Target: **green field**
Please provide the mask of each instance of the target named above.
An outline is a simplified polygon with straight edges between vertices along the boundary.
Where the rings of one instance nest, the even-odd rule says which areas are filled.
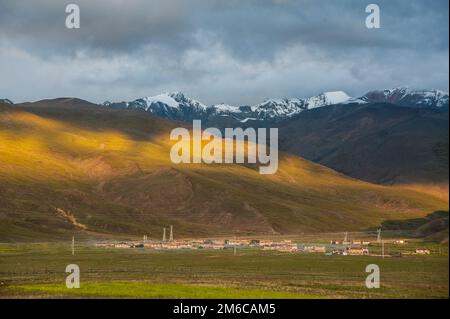
[[[414,247],[425,246],[432,249],[433,254],[429,256],[410,256],[399,258],[389,257],[385,258],[365,256],[327,256],[320,254],[285,253],[252,249],[238,250],[237,255],[228,250],[160,251],[144,249],[102,249],[86,244],[77,247],[75,255],[71,255],[70,245],[64,244],[8,244],[0,245],[0,298],[145,298],[448,298],[448,246],[433,244],[414,243]],[[65,285],[65,266],[72,263],[79,264],[81,272],[81,289],[67,289]],[[369,264],[378,264],[381,271],[381,289],[369,289],[365,288],[365,267]]]

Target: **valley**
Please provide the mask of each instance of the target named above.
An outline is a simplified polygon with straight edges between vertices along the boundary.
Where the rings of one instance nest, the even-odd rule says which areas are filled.
[[[351,0],[186,1],[182,0],[126,1],[0,1],[0,158],[0,313],[19,313],[22,309],[45,314],[95,315],[86,305],[125,318],[140,310],[150,318],[290,318],[310,312],[363,316],[369,311],[406,317],[421,311],[436,312],[449,296],[449,0],[380,1],[375,3]],[[302,301],[297,299],[367,299],[362,302]],[[435,299],[430,307],[415,299]],[[377,299],[408,299],[412,301],[385,302]],[[63,304],[61,312],[53,306]]]
[[[285,128],[297,136],[288,152],[279,152],[279,170],[273,175],[260,175],[256,164],[249,163],[206,164],[202,163],[174,164],[170,159],[170,132],[177,127],[191,128],[188,124],[154,116],[143,111],[106,108],[78,99],[63,98],[16,105],[0,102],[0,298],[270,298],[447,298],[448,291],[448,197],[420,183],[388,186],[361,181],[295,155],[295,148],[307,134],[295,131],[315,124],[311,117],[326,114],[340,106],[330,106],[305,112],[286,121]],[[64,267],[74,263],[81,268],[81,285],[79,289],[66,289]],[[366,289],[366,265],[374,263],[381,267],[381,289]],[[161,242],[162,229],[171,225],[175,230],[175,241]],[[224,238],[237,243],[259,242],[259,247],[245,244],[229,249]],[[348,232],[353,240],[345,246],[335,242]],[[375,243],[376,231],[382,227],[384,244]],[[357,114],[371,109],[363,106],[352,110]],[[314,145],[328,146],[326,142],[317,143],[312,139]],[[409,114],[410,110],[396,112]],[[308,119],[300,125],[294,123]]]
[[[393,257],[385,258],[369,256],[327,256],[317,253],[306,254],[248,249],[239,249],[235,255],[232,250],[194,250],[111,249],[99,248],[85,243],[77,244],[75,256],[71,255],[69,242],[50,244],[0,244],[0,298],[211,298],[234,299],[249,298],[254,299],[367,298],[448,298],[448,246],[444,247],[416,242],[409,243],[407,249],[422,247],[432,248],[433,254],[428,256],[408,256],[400,258]],[[80,289],[67,289],[65,285],[65,266],[72,263],[78,264],[81,272]],[[366,274],[365,269],[368,264],[378,264],[381,271],[381,289],[367,289],[365,285]]]

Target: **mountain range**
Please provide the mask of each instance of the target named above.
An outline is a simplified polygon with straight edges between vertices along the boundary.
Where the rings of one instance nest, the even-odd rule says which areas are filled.
[[[192,164],[175,165],[170,160],[170,130],[183,124],[141,110],[104,107],[75,98],[60,98],[20,104],[0,103],[0,241],[7,242],[68,239],[73,233],[79,238],[120,238],[147,234],[151,238],[161,238],[163,226],[174,225],[175,238],[184,237],[287,234],[352,231],[372,229],[388,222],[425,217],[434,211],[448,210],[448,199],[420,189],[403,185],[387,186],[364,182],[298,156],[293,152],[280,152],[279,171],[274,175],[260,175],[255,166],[235,164],[212,165]],[[343,122],[349,124],[353,117],[345,113],[350,105],[332,105],[310,109],[288,118],[287,128],[304,115],[335,118],[336,126],[341,112]],[[351,135],[354,129],[343,124],[335,129]],[[376,108],[377,104],[355,104],[357,109]],[[360,143],[354,143],[354,152],[364,151]],[[335,131],[322,129],[329,139]],[[404,126],[406,136],[411,133],[410,126]],[[290,139],[298,139],[297,133],[293,132]],[[375,121],[390,121],[384,117]],[[401,108],[386,104],[396,110]],[[442,134],[433,130],[432,134]]]
[[[215,122],[216,117],[222,117],[224,121],[234,120],[244,124],[250,122],[278,122],[299,114],[304,111],[326,106],[339,104],[352,105],[357,105],[375,103],[387,103],[405,107],[435,109],[444,109],[449,107],[449,94],[439,90],[414,90],[407,87],[399,87],[394,89],[378,90],[373,90],[360,97],[352,97],[343,91],[325,92],[318,95],[306,98],[272,98],[255,105],[243,105],[239,106],[222,103],[207,106],[203,103],[187,96],[181,92],[163,93],[155,96],[143,97],[132,101],[112,102],[107,101],[99,105],[116,109],[135,109],[142,110],[158,116],[173,120],[188,122],[197,119]],[[0,99],[2,103],[13,104],[10,99]]]
[[[347,175],[370,182],[385,184],[398,184],[427,183],[444,193],[448,193],[448,144],[448,112],[449,94],[438,90],[414,90],[407,87],[400,87],[392,89],[371,91],[360,97],[352,97],[342,91],[328,92],[307,98],[295,98],[269,99],[253,106],[236,106],[221,104],[207,106],[180,93],[166,93],[129,102],[113,103],[105,102],[104,107],[138,109],[169,119],[188,123],[194,119],[202,119],[206,125],[220,128],[231,127],[261,127],[274,126],[280,129],[280,147],[285,151],[327,166]]]
[[[329,92],[307,98],[294,98],[270,99],[252,106],[234,106],[222,103],[208,106],[179,92],[175,93],[164,93],[156,96],[137,99],[133,101],[116,103],[106,102],[100,105],[76,99],[59,99],[17,104],[21,106],[33,105],[33,107],[57,104],[60,108],[70,101],[70,106],[84,107],[88,104],[93,109],[135,110],[170,120],[189,123],[194,119],[202,119],[205,125],[219,128],[232,127],[278,127],[280,134],[280,146],[282,150],[327,166],[349,176],[370,182],[382,184],[428,184],[428,188],[437,187],[439,192],[448,193],[448,94],[438,90],[414,90],[407,87],[401,87],[392,89],[371,91],[360,97],[351,97],[343,91]],[[4,99],[3,103],[12,104],[10,100]]]
[[[399,88],[380,91],[371,91],[360,97],[351,97],[343,91],[327,92],[307,98],[292,98],[270,99],[258,104],[249,106],[235,106],[222,103],[208,106],[179,92],[171,93],[165,93],[150,97],[146,97],[127,102],[103,102],[103,106],[114,108],[131,109],[140,109],[159,116],[178,121],[192,121],[192,119],[200,119],[216,123],[218,117],[223,117],[222,121],[228,121],[233,120],[244,124],[248,122],[253,124],[257,121],[273,122],[282,120],[296,115],[304,111],[324,106],[340,104],[364,104],[378,102],[383,102],[403,106],[418,108],[444,108],[449,106],[449,94],[438,90],[413,90],[406,87]]]

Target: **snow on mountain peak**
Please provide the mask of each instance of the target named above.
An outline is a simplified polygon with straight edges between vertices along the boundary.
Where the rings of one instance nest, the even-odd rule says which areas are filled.
[[[179,103],[169,94],[165,93],[154,96],[141,98],[146,103],[147,107],[146,110],[154,103],[161,103],[173,108],[177,108],[179,107]]]
[[[152,107],[152,105],[156,104],[166,106],[174,109],[178,109],[184,107],[204,110],[208,107],[200,102],[190,98],[186,97],[183,93],[179,92],[166,92],[161,94],[153,96],[144,97],[135,101],[135,102],[140,100],[146,103],[145,108],[147,110]]]
[[[378,90],[371,91],[365,94],[361,99],[362,99],[368,102],[386,102],[402,106],[417,107],[421,108],[426,107],[435,107],[439,108],[449,104],[449,97],[448,93],[434,89],[428,90],[412,89],[406,85],[392,89]]]
[[[305,104],[304,100],[295,98],[290,99],[284,98],[282,99],[269,99],[257,105],[251,106],[251,110],[257,113],[258,118],[273,118],[281,116],[291,116],[296,114],[300,112],[305,109]]]
[[[343,91],[335,91],[331,92],[327,92],[323,93],[327,99],[329,103],[336,104],[338,104],[346,101],[350,99],[351,98],[348,94]]]
[[[316,96],[311,97],[306,99],[307,105],[309,109],[328,105],[339,104],[349,101],[351,98],[348,94],[342,91],[333,91],[331,92],[325,92]]]
[[[225,103],[222,103],[218,104],[210,106],[210,108],[214,108],[218,113],[229,113],[227,112],[236,113],[241,113],[240,107],[236,106],[233,106]]]
[[[123,108],[142,109],[156,115],[176,120],[187,121],[194,119],[207,119],[214,116],[230,117],[243,123],[252,120],[266,120],[271,121],[284,119],[298,114],[306,110],[332,105],[341,104],[391,103],[399,106],[423,108],[438,108],[448,105],[448,93],[437,90],[416,90],[403,86],[391,89],[371,91],[359,98],[351,97],[343,91],[337,91],[325,92],[318,95],[306,98],[273,98],[252,106],[235,106],[223,103],[208,106],[196,100],[190,98],[179,92],[168,92],[153,96],[146,97],[129,102],[122,102],[114,103],[106,102],[102,105],[113,108]]]

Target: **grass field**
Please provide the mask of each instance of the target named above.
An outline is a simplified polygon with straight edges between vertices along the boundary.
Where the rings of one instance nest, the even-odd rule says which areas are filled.
[[[69,245],[43,244],[0,245],[0,298],[77,298],[81,297],[94,298],[448,298],[448,246],[415,243],[414,246],[426,246],[436,252],[430,256],[411,256],[399,258],[387,258],[363,256],[327,256],[320,254],[285,253],[252,249],[238,250],[237,255],[228,250],[214,251],[203,250],[187,251],[159,251],[143,249],[101,249],[86,245],[78,246],[73,257]],[[65,285],[65,266],[72,263],[79,265],[81,272],[81,289],[67,289]],[[365,267],[369,264],[377,264],[381,271],[381,289],[369,289],[365,288]]]
[[[117,298],[192,298],[204,299],[206,298],[219,299],[239,299],[243,298],[254,299],[282,299],[305,298],[320,298],[317,296],[311,296],[292,293],[264,290],[250,290],[193,285],[179,284],[172,284],[128,282],[89,282],[84,284],[78,289],[67,289],[64,284],[39,284],[12,286],[7,288],[5,292],[11,292],[19,295],[22,293],[38,296],[57,297],[102,298],[106,297]]]

